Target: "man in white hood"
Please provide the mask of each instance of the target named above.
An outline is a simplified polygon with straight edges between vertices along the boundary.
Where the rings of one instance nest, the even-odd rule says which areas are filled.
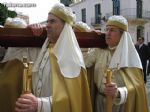
[[[32,79],[33,83],[33,94],[25,94],[21,95],[18,99],[16,103],[16,109],[15,107],[16,112],[36,112],[34,111],[41,112],[92,112],[90,96],[88,84],[87,80],[85,67],[81,51],[77,42],[76,37],[73,31],[72,26],[75,20],[75,15],[62,4],[57,4],[53,6],[48,15],[47,25],[46,28],[47,32],[47,36],[48,36],[36,61],[33,68],[33,75]]]
[[[94,82],[97,88],[95,102],[95,112],[106,112],[106,96],[110,96],[113,98],[112,107],[112,112],[148,112],[148,107],[147,98],[144,81],[142,75],[143,77],[142,67],[141,62],[133,43],[130,35],[128,31],[128,23],[126,19],[122,16],[116,16],[114,15],[108,19],[106,26],[106,43],[108,44],[108,48],[104,49],[96,48],[97,49],[92,49],[85,57],[85,63],[87,67],[94,65]],[[106,84],[106,79],[105,74],[108,69],[112,69],[112,83],[108,84],[107,82]]]
[[[24,47],[23,47],[8,47],[8,48],[4,57],[2,61],[3,62],[4,62],[15,59],[20,59],[18,60],[22,61],[23,57],[26,57],[28,61],[33,61],[33,63],[36,59],[41,49],[41,48]],[[27,24],[26,23],[23,19],[19,18],[15,17],[17,18],[7,18],[5,24],[4,23],[4,28],[27,28]]]

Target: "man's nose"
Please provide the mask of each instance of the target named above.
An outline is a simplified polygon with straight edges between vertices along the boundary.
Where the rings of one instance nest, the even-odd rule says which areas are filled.
[[[46,25],[46,28],[50,28],[51,26],[48,22]]]

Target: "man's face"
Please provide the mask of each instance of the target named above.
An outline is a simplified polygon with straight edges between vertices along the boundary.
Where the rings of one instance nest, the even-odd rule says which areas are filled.
[[[119,42],[122,35],[122,32],[118,27],[114,26],[107,26],[106,29],[106,43],[107,43],[109,47],[113,47],[117,46]]]
[[[141,38],[139,38],[138,41],[139,44],[143,44],[144,42],[145,41]]]
[[[50,14],[49,13],[46,27],[47,33],[47,35],[51,43],[56,43],[56,42],[58,39],[61,32],[63,28],[65,23],[59,18],[53,15],[54,14]]]

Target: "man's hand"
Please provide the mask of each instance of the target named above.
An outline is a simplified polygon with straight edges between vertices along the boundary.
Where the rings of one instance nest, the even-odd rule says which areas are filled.
[[[110,84],[105,84],[104,93],[106,95],[112,96],[113,98],[118,97],[119,97],[119,93],[118,88],[116,83],[112,83]]]
[[[17,102],[16,100],[16,104],[15,111],[18,112],[35,112],[37,109],[38,105],[38,101],[37,97],[36,97],[32,94],[23,94],[19,97],[21,98],[18,98]]]
[[[93,32],[97,34],[97,35],[101,35],[103,33],[99,30],[97,30],[94,29],[90,31]]]
[[[43,29],[47,26],[44,25],[38,24],[32,24],[27,26],[29,27],[27,28],[31,28],[32,31],[35,36],[39,36],[43,33]]]

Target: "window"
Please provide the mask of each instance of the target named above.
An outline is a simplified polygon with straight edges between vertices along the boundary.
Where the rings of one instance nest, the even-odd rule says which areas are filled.
[[[95,22],[96,24],[100,24],[101,22],[101,8],[100,4],[96,4],[95,7]]]
[[[137,39],[139,37],[143,37],[144,35],[144,27],[142,26],[137,26]]]
[[[137,9],[136,10],[137,14],[137,18],[142,18],[142,6],[143,8],[142,4],[142,0],[136,0],[137,2]]]
[[[82,21],[86,23],[86,9],[85,8],[81,10],[82,17]]]
[[[60,3],[63,3],[65,6],[69,6],[72,2],[69,0],[60,0]]]
[[[113,15],[120,15],[120,0],[112,0],[113,2]]]

